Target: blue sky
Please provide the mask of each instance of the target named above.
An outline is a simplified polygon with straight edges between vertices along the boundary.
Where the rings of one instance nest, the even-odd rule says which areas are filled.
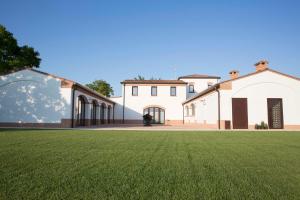
[[[228,72],[233,69],[237,69],[243,74],[254,71],[253,63],[261,59],[266,59],[270,61],[270,68],[300,77],[300,1],[278,0],[271,1],[261,0],[211,0],[179,1],[171,0],[133,1],[129,0],[89,1],[30,1],[0,0],[1,9],[0,16],[0,21],[18,40],[20,45],[28,44],[40,52],[42,60],[40,70],[55,74],[84,84],[97,79],[103,79],[112,84],[116,95],[120,95],[121,89],[120,80],[133,78],[139,74],[148,78],[153,77],[167,79],[173,79],[178,76],[196,73],[214,75],[218,75],[225,79],[229,77]]]

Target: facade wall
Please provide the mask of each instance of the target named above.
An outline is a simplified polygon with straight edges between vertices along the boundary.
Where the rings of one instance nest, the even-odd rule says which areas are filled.
[[[122,96],[120,97],[112,97],[109,99],[115,102],[114,113],[114,117],[116,122],[118,123],[122,122],[123,110],[123,98]]]
[[[185,105],[185,124],[198,124],[203,128],[218,128],[218,93],[214,92],[199,98]],[[194,104],[195,108],[195,113],[193,116],[192,108],[192,104]],[[187,107],[189,110],[188,114],[187,112]]]
[[[187,78],[183,79],[179,79],[187,83],[189,84],[186,87],[186,98],[189,98],[207,89],[210,83],[211,84],[215,85],[214,84],[218,83],[218,79],[195,79]],[[195,93],[189,93],[189,85],[194,85],[194,89]]]
[[[68,128],[72,127],[72,116],[73,92],[72,85],[65,85],[60,78],[44,74],[30,70],[22,70],[17,72],[0,77],[0,126],[5,127],[28,127],[51,128]],[[85,111],[86,125],[91,125],[91,115],[92,101],[96,100],[98,105],[105,103],[106,108],[104,116],[105,122],[106,124],[108,120],[108,106],[111,106],[110,115],[110,122],[113,123],[113,103],[109,102],[104,99],[96,97],[91,93],[81,89],[76,89],[74,93],[74,103],[73,122],[76,127],[78,96],[80,95],[84,96],[86,100]],[[97,108],[97,122],[99,125],[100,113],[100,105]]]
[[[222,119],[227,120],[232,120],[232,112],[230,112],[232,107],[231,98],[248,98],[248,122],[251,128],[262,121],[268,123],[267,98],[282,98],[283,104],[283,112],[284,124],[287,126],[300,125],[300,120],[299,116],[300,110],[300,81],[283,76],[270,71],[266,71],[261,73],[241,79],[232,82],[232,90],[222,92]]]
[[[23,70],[21,71],[0,77],[0,122],[4,124],[23,123],[57,124],[60,124],[63,119],[69,119],[71,116],[71,88],[61,88],[61,82],[59,79],[44,75],[28,70]]]
[[[122,88],[123,92],[123,97],[125,97],[125,117],[126,123],[142,123],[142,119],[143,113],[144,108],[152,106],[155,107],[159,107],[165,109],[165,124],[171,124],[173,123],[178,124],[183,124],[183,114],[182,103],[186,98],[186,85],[176,85],[176,96],[170,96],[170,87],[174,85],[161,85],[138,85],[138,96],[132,96],[132,85],[126,85],[124,94],[124,88]],[[157,86],[157,96],[151,96],[151,86]],[[118,109],[118,112],[116,118],[121,120],[123,117],[123,108]],[[120,101],[118,106],[123,106],[123,99]]]
[[[78,118],[78,104],[79,96],[83,96],[85,100],[85,125],[88,126],[92,125],[92,121],[91,123],[92,117],[91,111],[92,109],[93,101],[95,101],[97,106],[96,109],[96,125],[100,125],[101,124],[100,117],[101,104],[105,105],[104,114],[104,124],[107,124],[108,122],[108,109],[109,105],[111,109],[110,112],[110,120],[112,124],[113,122],[113,118],[114,114],[113,107],[113,103],[103,100],[105,99],[100,99],[93,96],[85,92],[77,90],[75,90],[74,95],[74,119],[75,123]]]
[[[225,128],[225,121],[230,121],[232,126],[232,98],[247,98],[248,104],[248,119],[249,129],[254,129],[255,125],[260,123],[262,121],[268,123],[268,119],[267,98],[282,98],[283,104],[284,129],[300,128],[300,120],[299,116],[300,110],[300,81],[269,71],[266,71],[255,75],[232,81],[231,89],[220,89],[220,119],[221,127]],[[204,124],[208,122],[209,124],[214,122],[218,124],[218,117],[217,112],[218,105],[217,103],[218,99],[217,92],[213,92],[205,96],[198,98],[184,106],[190,106],[192,103],[196,105],[196,115],[193,117],[185,117],[185,123],[191,123]],[[205,106],[205,102],[207,102]]]

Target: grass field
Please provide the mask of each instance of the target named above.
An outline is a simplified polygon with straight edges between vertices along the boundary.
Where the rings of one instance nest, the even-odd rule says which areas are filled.
[[[300,199],[300,132],[220,132],[173,132],[99,131],[17,130],[0,130],[0,199],[183,199]]]

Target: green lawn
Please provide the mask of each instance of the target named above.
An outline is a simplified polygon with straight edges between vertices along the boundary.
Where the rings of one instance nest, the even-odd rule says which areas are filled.
[[[108,131],[24,130],[0,130],[0,199],[182,199],[300,199],[300,132],[164,132]]]

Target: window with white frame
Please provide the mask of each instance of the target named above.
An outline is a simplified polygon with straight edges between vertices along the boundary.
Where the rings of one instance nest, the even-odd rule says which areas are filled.
[[[157,96],[157,86],[151,86],[151,96]]]
[[[171,88],[170,86],[170,96],[176,96],[176,87],[172,86]]]
[[[194,93],[195,92],[194,89],[194,85],[192,84],[188,86],[189,90],[189,93]]]
[[[192,114],[191,112],[192,116],[195,116],[195,104],[191,104],[191,105]]]
[[[138,96],[138,86],[132,86],[132,96]]]
[[[187,106],[185,106],[185,110],[186,116],[189,116],[189,107]]]

